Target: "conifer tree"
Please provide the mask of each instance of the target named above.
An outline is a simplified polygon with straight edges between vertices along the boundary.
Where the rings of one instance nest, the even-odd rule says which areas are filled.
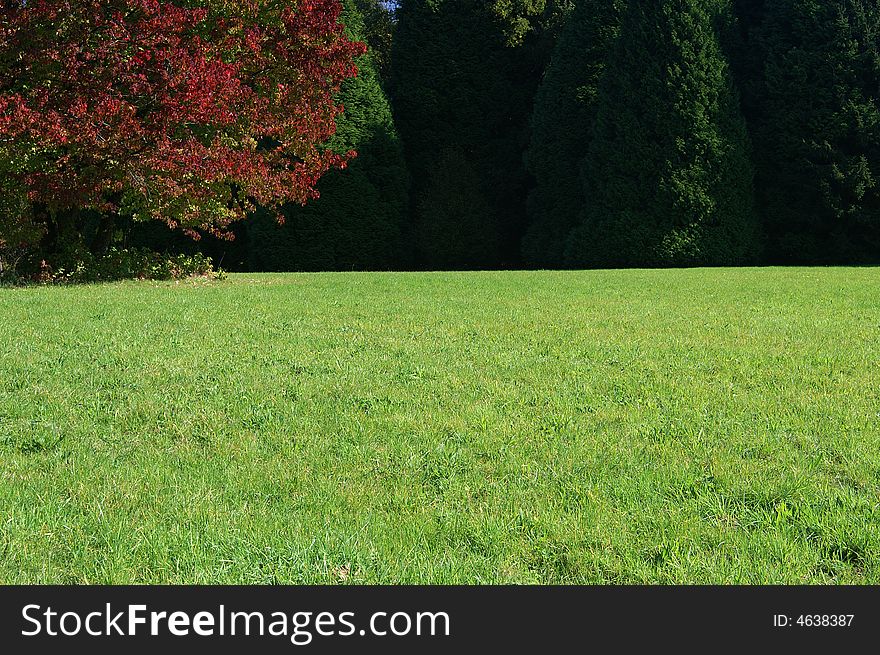
[[[374,66],[384,87],[387,82],[390,71],[390,60],[396,22],[394,15],[394,10],[396,3],[384,0],[354,0],[354,5],[362,17],[363,27],[361,38],[368,44]]]
[[[370,54],[357,59],[358,76],[344,82],[338,98],[346,110],[337,118],[337,132],[326,145],[329,149],[353,149],[358,153],[345,170],[331,171],[318,184],[320,196],[305,206],[292,205],[284,208],[285,222],[281,227],[265,212],[258,212],[247,225],[248,267],[253,270],[381,270],[396,267],[400,262],[402,224],[407,205],[407,175],[402,151],[393,121],[389,102],[382,87]],[[353,1],[346,0],[342,21],[353,39],[361,38],[363,23]]]
[[[546,268],[562,266],[565,242],[570,231],[577,223],[584,204],[584,196],[580,173],[580,163],[589,144],[596,112],[598,89],[610,50],[617,35],[626,0],[581,0],[571,13],[563,28],[536,96],[534,112],[531,121],[531,142],[526,158],[527,168],[536,181],[528,200],[529,227],[523,241],[523,256],[527,265]]]
[[[880,3],[876,0],[768,0],[764,8],[764,19],[756,38],[763,64],[763,77],[752,127],[757,148],[757,195],[770,241],[770,256],[773,261],[809,263],[880,262]]]
[[[395,113],[413,182],[411,190],[411,237],[420,265],[427,268],[516,266],[524,227],[528,178],[523,161],[533,96],[542,70],[541,51],[532,36],[524,35],[522,43],[512,45],[491,3],[481,0],[402,0],[397,9],[398,22],[392,60],[391,90]],[[474,218],[473,211],[460,211],[462,194],[472,195],[471,206],[486,207],[489,214],[473,225],[455,227],[454,222]],[[460,242],[462,257],[451,259],[448,244],[432,240],[453,233],[470,242]],[[450,162],[459,162],[458,171],[449,170]]]
[[[754,261],[758,247],[758,234],[753,208],[753,179],[746,129],[739,108],[738,97],[718,37],[721,3],[692,0],[656,0],[650,3],[631,0],[601,87],[595,131],[584,165],[585,204],[581,225],[571,233],[566,251],[571,266],[657,266],[734,265]]]

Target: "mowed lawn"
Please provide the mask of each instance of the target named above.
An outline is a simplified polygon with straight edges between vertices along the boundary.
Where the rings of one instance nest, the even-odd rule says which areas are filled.
[[[0,289],[0,583],[880,583],[880,269],[791,269],[500,273],[232,275],[227,281]]]

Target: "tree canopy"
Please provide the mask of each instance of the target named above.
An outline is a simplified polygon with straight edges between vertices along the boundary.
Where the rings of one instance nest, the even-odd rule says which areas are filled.
[[[355,73],[354,59],[365,47],[347,38],[338,23],[339,0],[314,0],[302,6],[271,1],[181,2],[134,0],[70,3],[57,0],[35,0],[24,3],[4,3],[0,42],[0,154],[5,186],[20,186],[32,201],[46,206],[53,215],[73,208],[125,213],[140,219],[158,219],[175,226],[221,232],[259,205],[273,208],[287,202],[303,203],[315,195],[315,182],[331,167],[345,165],[346,154],[318,147],[334,133],[338,108],[333,98],[343,81]]]

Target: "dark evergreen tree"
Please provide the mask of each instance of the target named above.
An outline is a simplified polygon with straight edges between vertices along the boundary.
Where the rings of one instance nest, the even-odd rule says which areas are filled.
[[[520,45],[511,45],[491,4],[482,0],[403,0],[397,7],[398,22],[393,53],[391,89],[397,124],[402,138],[413,183],[411,190],[412,230],[411,240],[422,267],[491,267],[518,264],[520,242],[525,223],[525,200],[530,182],[522,160],[528,137],[528,116],[546,54],[534,34],[525,35]],[[489,215],[474,225],[454,227],[456,221],[471,220],[473,212],[460,212],[462,189],[474,196],[473,205],[488,208]],[[449,244],[431,240],[452,233],[459,235],[462,257],[450,257]],[[460,164],[457,172],[448,170],[452,160]],[[467,170],[473,179],[461,179]],[[430,226],[435,221],[444,226]]]
[[[656,0],[650,3],[631,0],[601,87],[594,137],[584,163],[585,205],[582,224],[572,232],[566,252],[571,266],[657,266],[734,265],[755,261],[759,240],[753,205],[753,175],[749,155],[748,138],[731,75],[720,44],[718,22],[723,3],[700,0]]]
[[[374,66],[384,86],[387,81],[390,73],[390,63],[392,47],[396,23],[394,16],[396,3],[385,0],[354,0],[355,7],[359,11],[363,21],[363,31],[361,37],[369,46]]]
[[[740,96],[741,109],[749,131],[760,110],[757,100],[760,96],[763,76],[763,62],[761,52],[756,42],[758,29],[763,23],[765,0],[732,0],[730,9],[721,25],[721,34],[722,44],[729,61],[733,77]]]
[[[496,261],[497,253],[490,250],[491,245],[484,242],[488,235],[497,236],[498,229],[492,209],[483,191],[481,179],[483,172],[477,170],[465,151],[449,147],[439,153],[433,166],[420,204],[417,208],[417,220],[415,227],[416,246],[423,255],[422,265],[432,269],[480,269]]]
[[[291,206],[284,209],[285,223],[279,226],[266,212],[259,212],[247,224],[248,261],[250,270],[357,270],[388,269],[400,265],[402,223],[407,207],[407,172],[388,100],[382,88],[370,53],[358,60],[359,76],[344,82],[339,98],[346,111],[337,119],[337,132],[327,145],[336,151],[356,150],[358,155],[345,170],[331,171],[318,184],[321,196],[304,207]],[[353,1],[347,0],[342,20],[353,38],[362,38],[363,23]]]
[[[763,77],[754,102],[756,109],[752,124],[757,150],[757,196],[769,237],[771,260],[781,262],[821,263],[880,262],[880,49],[880,3],[876,0],[766,0],[764,20],[754,39],[763,64]]]
[[[552,36],[563,23],[567,15],[575,4],[576,0],[490,0],[492,10],[499,21],[510,45],[515,45],[523,43],[525,37],[531,33],[548,33]]]
[[[577,224],[584,204],[584,194],[580,174],[580,164],[587,150],[595,120],[599,86],[610,50],[617,36],[626,0],[581,0],[571,13],[563,28],[536,96],[531,124],[531,142],[526,158],[527,168],[535,178],[535,186],[528,199],[529,227],[523,241],[523,257],[527,265],[546,268],[562,266],[565,242],[571,229]]]

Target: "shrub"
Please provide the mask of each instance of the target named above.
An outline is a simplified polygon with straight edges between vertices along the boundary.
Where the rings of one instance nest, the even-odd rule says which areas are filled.
[[[117,281],[125,279],[156,280],[178,280],[193,277],[224,278],[222,271],[215,271],[211,259],[201,253],[190,255],[183,254],[167,255],[143,249],[123,249],[111,248],[106,254],[97,256],[85,249],[65,252],[48,262],[31,252],[25,265],[13,274],[7,275],[4,281],[15,283],[37,282],[42,283],[92,283]]]

